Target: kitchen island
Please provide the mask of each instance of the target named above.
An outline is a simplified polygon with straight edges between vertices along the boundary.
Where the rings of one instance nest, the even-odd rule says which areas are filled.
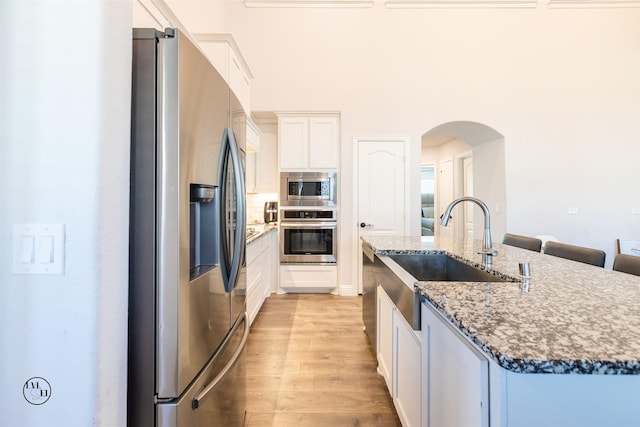
[[[500,244],[493,244],[498,253],[489,267],[482,264],[481,241],[455,240],[439,236],[429,238],[419,237],[366,237],[362,243],[387,265],[395,265],[388,255],[442,253],[507,280],[503,282],[410,281],[403,277],[408,286],[413,286],[422,303],[421,331],[416,331],[421,341],[422,425],[438,426],[438,420],[449,420],[447,425],[534,426],[640,426],[640,277],[617,272]],[[470,414],[480,398],[480,408],[475,408],[477,415],[456,424],[454,414],[464,408],[448,399],[455,400],[469,389],[479,388],[468,403]],[[466,347],[478,364],[465,365],[465,375],[450,378],[458,360],[467,360],[463,354],[455,354],[456,344],[448,334]],[[529,262],[533,274],[526,287],[520,278],[518,264],[522,262]],[[450,351],[440,354],[445,345],[451,345]],[[454,387],[458,380],[461,390]],[[439,378],[447,372],[448,378]]]

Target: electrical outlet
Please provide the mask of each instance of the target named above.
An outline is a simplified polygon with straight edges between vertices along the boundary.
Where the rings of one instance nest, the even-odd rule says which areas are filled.
[[[632,207],[631,209],[631,213],[634,215],[640,215],[640,207]]]
[[[574,206],[570,206],[569,208],[568,206],[568,214],[578,214],[578,207]]]

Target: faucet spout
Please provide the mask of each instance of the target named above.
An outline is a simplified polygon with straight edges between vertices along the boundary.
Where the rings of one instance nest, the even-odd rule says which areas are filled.
[[[486,204],[477,198],[471,197],[464,197],[453,200],[450,204],[441,218],[441,225],[447,226],[453,209],[456,205],[462,202],[471,202],[476,204],[482,209],[484,216],[483,249],[482,252],[485,264],[491,264],[491,257],[497,255],[497,251],[493,250],[490,226],[490,213]]]

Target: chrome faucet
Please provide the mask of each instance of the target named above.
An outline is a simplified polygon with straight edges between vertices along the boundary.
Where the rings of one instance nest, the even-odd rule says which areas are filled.
[[[483,260],[486,265],[492,264],[492,257],[498,255],[498,252],[492,248],[492,243],[490,227],[490,214],[487,205],[479,199],[472,197],[464,197],[453,200],[448,207],[445,212],[441,217],[441,226],[447,226],[451,215],[452,209],[461,202],[467,201],[472,202],[480,206],[484,214],[484,220],[483,247],[483,251],[478,253],[483,255]]]

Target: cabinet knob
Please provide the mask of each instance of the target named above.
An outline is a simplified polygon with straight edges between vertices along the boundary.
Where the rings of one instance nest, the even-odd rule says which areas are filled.
[[[372,224],[368,224],[364,222],[361,222],[360,225],[361,228],[364,228],[372,226]]]

